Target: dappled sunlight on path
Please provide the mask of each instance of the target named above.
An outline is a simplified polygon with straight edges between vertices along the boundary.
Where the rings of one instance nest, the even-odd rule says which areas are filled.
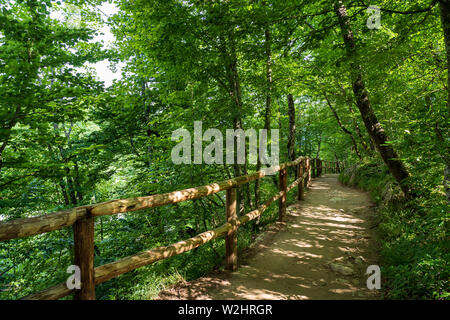
[[[342,186],[337,181],[337,175],[326,175],[313,181],[312,185],[305,195],[305,201],[296,202],[287,209],[288,215],[285,223],[278,223],[269,228],[264,237],[250,252],[239,267],[238,271],[233,273],[223,272],[204,277],[192,282],[179,284],[169,290],[160,293],[159,299],[359,299],[376,298],[377,293],[367,289],[365,272],[368,265],[376,264],[376,249],[371,228],[371,221],[374,215],[373,206],[367,194],[360,191]],[[342,274],[331,268],[329,263],[338,263],[350,267],[353,272],[349,275]]]

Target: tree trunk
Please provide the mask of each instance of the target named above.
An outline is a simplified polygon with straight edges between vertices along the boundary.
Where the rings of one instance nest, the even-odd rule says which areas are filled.
[[[237,68],[237,59],[232,63],[231,67],[233,82],[235,90],[236,104],[236,108],[237,114],[234,120],[234,129],[240,129],[244,130],[241,117],[242,111],[241,91],[240,86],[240,82],[238,73]],[[235,140],[235,167],[237,176],[242,175],[248,175],[247,164],[248,159],[246,151],[245,155],[245,160],[243,165],[237,164],[237,140]],[[249,185],[245,184],[242,188],[244,192],[247,204],[249,208],[253,208],[252,202]],[[245,209],[244,202],[241,202],[240,213],[244,213]]]
[[[69,193],[72,205],[76,206],[78,203],[76,196],[74,184],[72,177],[70,175],[70,169],[66,167],[65,169],[66,173],[66,179],[69,191]]]
[[[350,70],[353,90],[356,100],[357,105],[367,130],[383,160],[391,173],[400,186],[406,197],[412,197],[410,185],[405,180],[410,176],[403,163],[398,156],[392,145],[388,144],[389,140],[384,130],[378,120],[372,108],[363,77],[362,70],[362,66],[358,63],[356,45],[350,25],[347,13],[346,8],[341,1],[335,1],[335,9],[339,22],[348,57],[350,60]]]
[[[69,200],[65,187],[63,180],[62,179],[58,181],[60,182],[58,183],[61,190],[62,195],[64,200],[64,204],[67,206],[71,205],[70,204]]]
[[[342,131],[350,137],[356,153],[360,160],[362,157],[358,150],[357,144],[353,135],[342,123],[336,111],[333,107],[326,93],[324,91],[324,95],[328,105],[332,112],[338,124]]]
[[[375,151],[373,145],[369,137],[369,146],[367,143],[361,131],[356,118],[353,107],[353,101],[352,97],[348,96],[346,91],[342,85],[339,85],[344,97],[348,104],[349,111],[352,119],[352,121],[355,131],[366,154],[373,156],[373,155]]]
[[[148,139],[147,154],[148,158],[147,165],[150,170],[151,163],[152,151],[151,140],[151,136],[156,133],[154,131],[150,129],[149,125],[150,121],[151,110],[150,109],[150,104],[147,104],[146,93],[146,83],[144,79],[142,81],[142,89],[141,93],[142,99],[142,105],[144,112],[147,130],[146,129],[146,134],[149,140]]]
[[[59,179],[58,177],[58,184],[61,190],[61,192],[64,202],[65,205],[69,207],[70,203],[66,188],[66,186],[61,176]],[[51,145],[48,145],[48,149],[50,156],[53,154],[53,150]]]
[[[439,3],[440,8],[441,20],[444,36],[446,51],[447,60],[448,84],[447,88],[448,94],[448,99],[447,104],[450,110],[450,0],[440,0]]]
[[[231,30],[228,34],[228,46],[224,43],[222,51],[223,56],[227,69],[228,84],[230,92],[229,92],[232,99],[232,104],[234,107],[232,111],[233,117],[232,115],[233,126],[234,130],[240,129],[244,130],[242,123],[242,99],[239,76],[237,67],[238,63],[234,41],[234,35]],[[245,185],[237,189],[237,201],[239,213],[241,214],[245,212],[244,201],[245,197],[250,208],[252,207],[250,191],[248,184]],[[245,154],[245,160],[243,165],[237,163],[237,141],[235,138],[234,145],[235,152],[234,155],[234,173],[235,177],[247,174],[247,151]]]
[[[319,136],[317,148],[316,159],[319,159],[320,157],[321,146],[322,138],[322,131]]]
[[[266,28],[265,33],[265,40],[266,62],[266,81],[267,85],[266,92],[266,103],[264,119],[264,129],[267,130],[267,135],[270,130],[270,124],[272,97],[272,68],[271,45],[271,37],[270,30]],[[255,207],[258,207],[260,203],[260,181],[258,178],[255,182]],[[258,150],[256,170],[257,171],[261,170],[261,161],[259,153],[259,144],[258,146]],[[259,216],[256,222],[259,223]]]
[[[447,105],[450,114],[450,0],[440,0],[439,3],[441,16],[441,20],[444,36],[446,50],[447,62],[447,70],[448,74],[447,85],[448,96]],[[445,158],[446,166],[444,170],[444,178],[443,183],[447,198],[448,202],[450,202],[450,161],[449,156],[447,151]],[[443,143],[447,143],[442,136]]]
[[[74,170],[75,174],[74,179],[74,185],[76,189],[77,198],[79,203],[80,203],[83,201],[83,197],[82,188],[80,182],[80,177],[78,163],[77,161],[74,161]]]
[[[296,129],[295,124],[295,107],[293,98],[292,94],[288,94],[288,107],[289,123],[289,127],[288,146],[287,144],[288,150],[288,158],[292,161],[296,160],[295,153],[295,133]]]
[[[374,152],[373,144],[371,143],[368,145],[363,135],[359,126],[356,118],[354,114],[354,111],[352,106],[352,102],[349,102],[349,110],[352,117],[353,126],[354,126],[356,132],[362,146],[366,154],[373,156]]]
[[[295,136],[296,132],[295,119],[295,106],[292,94],[288,94],[288,106],[289,124],[289,128],[288,145],[287,143],[288,151],[288,156],[289,160],[293,161],[296,159],[295,150]],[[295,179],[297,179],[298,171],[295,167],[294,169],[290,171],[292,172],[293,170]]]
[[[6,136],[2,142],[0,146],[0,172],[1,172],[3,165],[3,152],[5,149],[10,139],[11,133],[12,128],[16,125],[19,115],[21,111],[21,105],[17,105],[14,113],[10,121],[2,129],[7,132]]]

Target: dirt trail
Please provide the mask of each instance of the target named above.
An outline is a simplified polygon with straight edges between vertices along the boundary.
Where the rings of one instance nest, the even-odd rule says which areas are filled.
[[[188,283],[181,283],[170,289],[160,293],[159,299],[342,299],[376,299],[378,293],[374,290],[367,290],[365,273],[368,266],[377,263],[376,247],[373,226],[374,209],[369,197],[366,193],[340,185],[337,180],[337,175],[328,174],[313,181],[311,187],[305,194],[305,201],[297,202],[287,208],[288,216],[285,223],[274,224],[247,254],[240,258],[240,265],[238,271],[233,273],[225,272],[215,273]]]

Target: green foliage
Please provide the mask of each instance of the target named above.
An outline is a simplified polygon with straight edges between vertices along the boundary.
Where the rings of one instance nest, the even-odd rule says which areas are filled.
[[[339,181],[345,185],[359,188],[370,193],[373,200],[378,204],[389,202],[399,198],[401,192],[398,186],[394,183],[394,179],[389,174],[388,170],[384,164],[373,159],[366,159],[366,160],[354,165],[347,167],[339,177]]]
[[[375,161],[370,161],[360,165],[354,165],[343,172],[339,178],[343,184],[358,187],[370,192],[372,196],[379,204],[378,214],[380,222],[378,230],[381,242],[381,266],[383,282],[384,295],[386,299],[449,299],[450,259],[450,243],[449,239],[450,221],[449,206],[442,193],[427,191],[432,175],[422,177],[422,186],[418,193],[423,195],[411,201],[403,200],[398,187],[393,186],[392,178],[386,180],[385,166]],[[390,188],[390,196],[386,198],[386,188]]]
[[[382,250],[383,263],[382,272],[386,279],[386,298],[393,299],[449,299],[450,260],[449,234],[448,234],[450,218],[448,205],[441,199],[432,199],[428,200],[424,199],[415,204],[428,212],[425,217],[418,214],[418,210],[410,209],[407,204],[403,207],[387,208],[381,211],[383,222],[380,227],[380,231],[384,240]]]

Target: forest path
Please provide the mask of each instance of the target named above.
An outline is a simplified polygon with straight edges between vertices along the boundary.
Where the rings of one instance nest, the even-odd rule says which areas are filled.
[[[180,283],[168,290],[161,292],[158,299],[310,299],[378,299],[378,290],[368,290],[366,284],[367,277],[365,273],[368,266],[377,263],[377,250],[374,232],[374,206],[367,193],[343,186],[338,182],[336,174],[326,174],[321,177],[313,180],[310,188],[305,194],[305,201],[299,201],[288,207],[286,222],[274,224],[266,231],[250,250],[240,256],[239,269],[235,272],[216,272],[191,282]]]

